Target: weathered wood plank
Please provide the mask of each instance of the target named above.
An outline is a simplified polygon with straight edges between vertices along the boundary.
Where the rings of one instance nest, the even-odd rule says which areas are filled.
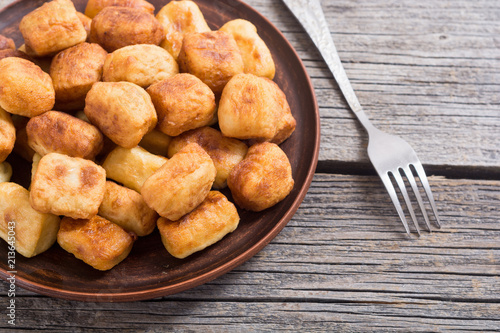
[[[397,331],[486,331],[500,328],[500,226],[498,222],[500,202],[500,181],[452,180],[434,176],[430,179],[443,221],[443,228],[422,236],[407,238],[377,177],[318,174],[300,209],[292,220],[271,244],[245,264],[210,283],[179,294],[149,301],[121,304],[81,303],[48,298],[19,290],[17,301],[20,328],[44,328],[53,331],[84,330],[103,331],[115,328],[122,331],[166,329],[222,331],[329,331],[333,330],[360,331],[382,330]],[[4,282],[0,288],[1,299],[6,300],[6,286]]]

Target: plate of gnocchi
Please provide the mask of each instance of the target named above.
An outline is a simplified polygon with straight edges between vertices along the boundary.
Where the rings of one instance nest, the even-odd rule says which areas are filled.
[[[261,14],[240,0],[35,0],[18,0],[0,12],[0,276],[5,279],[15,273],[17,286],[45,295],[72,300],[106,302],[143,300],[173,294],[204,284],[241,265],[270,243],[292,218],[307,193],[317,165],[320,137],[319,113],[312,83],[297,53],[279,30]]]

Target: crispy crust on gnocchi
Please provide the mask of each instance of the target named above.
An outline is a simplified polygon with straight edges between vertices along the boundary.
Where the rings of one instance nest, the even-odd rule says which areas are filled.
[[[136,8],[108,6],[104,8],[92,19],[89,40],[91,42],[100,44],[106,51],[111,52],[125,46],[139,44],[150,44],[159,45],[164,37],[163,27],[153,15],[143,10]]]
[[[152,130],[157,125],[157,115],[154,106],[148,93],[142,88],[135,84],[128,82],[97,82],[92,87],[86,96],[84,112],[92,124],[96,126],[109,138],[116,144],[125,148],[132,148],[138,145],[144,135]]]
[[[265,43],[257,33],[257,28],[249,21],[241,19],[235,19],[224,24],[219,30],[224,31],[232,35],[236,42],[241,53],[244,64],[244,72],[268,78],[272,80],[275,74],[275,65],[270,51]]]
[[[99,215],[120,226],[125,230],[129,232],[133,232],[138,236],[145,236],[153,232],[158,216],[156,212],[147,206],[140,194],[135,191],[119,185],[111,181],[106,181],[106,189],[103,200],[99,208]]]
[[[285,140],[295,131],[296,121],[292,114],[285,95],[276,83],[266,78],[256,76],[252,74],[239,74],[232,78],[224,89],[219,104],[218,113],[219,125],[221,130],[224,135],[240,139],[248,139],[257,142],[268,141],[279,144]]]
[[[212,159],[217,170],[217,174],[213,186],[214,189],[221,189],[226,187],[227,183],[227,178],[232,170],[246,155],[248,148],[244,142],[231,138],[223,136],[221,132],[211,127],[204,127],[186,132],[172,139],[168,151],[168,156],[172,156],[189,143],[197,143],[207,152]]]
[[[55,243],[57,232],[59,228],[60,219],[57,215],[41,213],[35,210],[31,207],[29,198],[30,194],[28,190],[17,184],[10,182],[0,183],[0,237],[7,241],[9,233],[12,227],[15,228],[15,248],[17,252],[26,257],[32,257],[45,251]]]
[[[181,48],[184,35],[190,32],[206,32],[211,30],[206,22],[202,13],[196,3],[192,1],[172,1],[161,8],[156,17],[163,27],[165,32],[165,38],[159,45],[165,49],[177,60]]]
[[[211,158],[198,144],[193,143],[187,145],[171,158],[144,182],[141,191],[142,196],[147,204],[162,216],[172,220],[177,220],[191,211],[204,200],[211,188],[216,176],[216,170]]]
[[[96,214],[101,203],[105,192],[106,173],[102,167],[89,160],[69,156],[57,153],[49,153],[41,158],[36,169],[31,185],[30,198],[30,202],[33,208],[40,212],[68,216],[74,218],[90,218]]]
[[[76,13],[76,10],[71,0],[54,0],[44,4],[23,17],[19,25],[19,29],[24,39],[29,54],[39,57],[43,56],[52,55],[62,50],[83,42],[87,39],[87,34],[83,25]]]
[[[157,223],[163,243],[168,252],[174,257],[182,259],[215,243],[222,239],[226,235],[232,232],[237,228],[240,219],[236,207],[221,193],[217,191],[210,191],[204,201],[194,210],[177,221],[172,221],[163,217],[159,218]]]
[[[211,31],[200,33],[189,33],[185,34],[180,52],[178,58],[179,65],[182,72],[187,72],[193,74],[210,87],[215,94],[220,94],[227,83],[233,76],[244,72],[244,65],[242,57],[237,44],[233,37],[229,34],[223,31]]]
[[[6,111],[10,113],[28,117],[33,117],[43,113],[52,109],[55,102],[55,92],[50,75],[42,71],[40,67],[28,60],[16,57],[10,57],[0,60],[0,100],[0,106]]]
[[[57,111],[49,111],[41,115],[31,118],[28,122],[26,127],[29,146],[35,151],[42,156],[52,152],[56,152],[70,156],[83,158],[93,160],[103,147],[103,136],[99,130],[94,126],[84,121],[65,113]]]
[[[154,105],[158,116],[158,129],[164,133],[171,136],[176,136],[188,130],[204,126],[212,122],[215,115],[216,109],[215,96],[208,86],[195,76],[187,73],[181,73],[154,84],[147,89]]]
[[[62,248],[87,264],[98,270],[104,271],[113,268],[127,257],[131,250],[136,237],[132,234],[128,233],[119,226],[99,216],[95,216],[89,219],[76,219],[64,217],[61,222],[60,228],[57,234],[57,242]]]
[[[285,198],[292,191],[294,184],[290,163],[287,156],[276,144],[265,142],[256,144],[250,147],[244,160],[237,165],[232,171],[228,179],[228,184],[235,202],[238,206],[251,211],[261,211],[270,207],[276,204]]]
[[[150,3],[144,0],[88,0],[85,10],[85,15],[91,18],[95,17],[100,11],[106,7],[113,6],[123,7],[127,7],[141,9],[150,14],[154,14],[154,6]]]
[[[16,139],[16,129],[13,123],[10,115],[4,110],[0,106],[0,164],[4,161],[12,151],[14,147]]]

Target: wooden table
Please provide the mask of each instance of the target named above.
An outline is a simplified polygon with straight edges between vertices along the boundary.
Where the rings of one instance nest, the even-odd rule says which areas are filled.
[[[368,116],[383,130],[399,135],[411,143],[427,170],[442,220],[442,229],[416,236],[407,237],[385,190],[368,161],[366,153],[367,136],[348,109],[331,74],[310,39],[282,3],[275,0],[245,0],[275,24],[298,51],[314,83],[321,114],[322,137],[320,159],[314,181],[301,207],[288,225],[264,250],[237,269],[205,285],[168,297],[132,303],[84,303],[50,298],[22,290],[16,290],[17,329],[71,332],[84,331],[203,331],[208,332],[345,331],[360,332],[383,331],[500,331],[500,2],[491,0],[398,0],[323,0],[323,7],[341,58]],[[0,303],[6,315],[8,285],[0,283]],[[0,318],[0,329],[8,331],[7,317]],[[2,8],[13,0],[0,0]]]

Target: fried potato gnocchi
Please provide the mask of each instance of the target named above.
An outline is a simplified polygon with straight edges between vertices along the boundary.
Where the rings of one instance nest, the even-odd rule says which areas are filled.
[[[91,18],[95,17],[103,8],[110,6],[128,7],[133,8],[141,9],[151,14],[155,13],[154,12],[154,6],[150,3],[144,0],[88,0],[85,10],[85,15]]]
[[[47,111],[51,110],[55,102],[55,93],[50,75],[42,71],[41,68],[30,61],[16,57],[10,57],[0,60],[0,106],[6,111],[10,113],[28,117],[33,117]]]
[[[96,214],[104,196],[105,190],[106,174],[104,169],[100,166],[89,160],[69,156],[57,153],[49,153],[41,158],[36,169],[31,185],[30,198],[30,202],[33,208],[38,211],[44,213],[51,213],[57,215],[62,215],[74,218],[90,218]]]
[[[208,125],[214,118],[216,109],[215,96],[211,89],[199,79],[192,74],[182,73],[161,81],[150,86],[147,90],[155,107],[158,117],[158,129],[170,136],[176,136],[188,130]]]
[[[98,270],[105,271],[111,269],[125,259],[130,252],[136,239],[135,235],[128,233],[119,226],[99,216],[95,216],[89,219],[75,219],[67,217],[63,218],[60,224],[60,228],[57,234],[57,242],[62,248],[87,264]]]
[[[199,78],[213,90],[215,94],[220,94],[227,83],[232,77],[244,71],[244,63],[237,44],[232,35],[222,31],[213,31],[201,33],[189,33],[185,34],[179,55],[178,60],[181,71],[191,73]]]
[[[3,35],[0,35],[0,50],[11,49],[11,50],[15,50],[16,49],[14,40]]]
[[[272,143],[265,142],[256,144],[250,147],[246,156],[232,171],[228,179],[228,186],[231,191],[234,200],[237,205],[242,208],[253,211],[261,211],[270,207],[281,201],[290,193],[294,186],[294,182],[290,163],[287,156],[280,147]]]
[[[236,76],[228,83],[223,92],[219,103],[218,116],[220,129],[225,136],[241,139],[251,139],[257,141],[269,141],[278,144],[282,142],[292,134],[295,129],[296,122],[292,114],[285,95],[281,90],[276,83],[266,78],[256,76],[252,74],[241,74]]]
[[[152,84],[173,76],[179,73],[178,64],[169,52],[157,45],[145,44],[134,45],[126,46],[115,51],[107,56],[103,69],[103,81],[109,81],[113,82],[126,81],[134,83],[144,88],[146,88]]]
[[[152,130],[157,125],[157,115],[154,106],[148,93],[142,88],[130,82],[97,82],[92,87],[86,96],[84,112],[92,124],[96,125],[102,132],[116,144],[125,148],[132,148],[138,145],[144,135]]]
[[[86,95],[91,88],[93,84],[101,80],[104,62],[108,53],[100,46],[94,43],[81,43],[58,53],[53,59],[50,68],[50,74],[54,86],[56,102],[55,108],[58,110],[80,110],[84,108]]]
[[[93,160],[103,147],[103,137],[100,131],[94,126],[84,121],[65,113],[57,111],[50,111],[30,119],[26,127],[29,146],[36,152],[42,156],[52,152],[55,152],[74,157],[78,157]]]
[[[143,185],[147,178],[151,176],[155,172],[164,164],[169,160],[165,157],[153,154],[141,147],[136,147],[129,149],[123,148],[118,146],[108,154],[102,165],[106,172],[107,177],[125,186],[138,192],[140,192]]]
[[[51,247],[55,242],[60,222],[60,218],[55,215],[42,213],[38,212],[31,207],[29,199],[29,191],[17,184],[10,182],[0,183],[0,237],[10,244],[8,240],[10,236],[15,238],[15,250],[25,257],[32,257],[45,251]]]
[[[92,19],[84,14],[79,12],[77,12],[77,15],[81,22],[86,32],[87,38],[86,36],[86,40],[88,40],[90,35],[91,25]]]
[[[211,188],[216,176],[216,170],[211,158],[198,144],[193,143],[187,145],[176,154],[146,180],[142,186],[141,193],[145,201],[148,205],[162,216],[174,221],[180,218],[191,211],[203,201],[206,197]]]
[[[221,132],[211,127],[204,127],[192,130],[184,133],[172,139],[171,143],[168,150],[168,156],[171,157],[184,147],[190,143],[196,143],[202,147],[209,155],[212,159],[217,171],[217,174],[213,186],[214,189],[221,189],[226,187],[227,183],[227,178],[232,170],[246,155],[248,148],[246,144],[238,140],[223,136]]]
[[[4,110],[0,107],[0,164],[4,161],[12,151],[14,147],[16,139],[16,129],[13,123],[10,115]]]
[[[210,191],[204,201],[194,210],[177,221],[172,221],[163,217],[159,218],[157,223],[161,236],[162,242],[169,253],[176,258],[182,259],[217,242],[229,233],[233,232],[237,228],[240,219],[236,207],[221,193],[217,191]]]
[[[249,21],[241,19],[236,19],[226,23],[218,30],[224,31],[232,35],[236,42],[243,58],[244,66],[244,72],[268,78],[272,80],[275,74],[275,65],[270,51],[265,43],[257,33],[257,28]]]
[[[168,149],[172,138],[171,137],[156,129],[155,129],[145,135],[139,144],[143,148],[153,154],[162,156],[166,156],[168,153]]]
[[[16,50],[15,41],[0,34],[0,237],[8,242],[9,251],[13,251],[12,235],[15,230],[16,250],[25,257],[32,257],[48,249],[57,241],[62,248],[95,269],[105,271],[113,268],[128,256],[137,237],[150,235],[157,226],[164,248],[175,258],[185,258],[214,244],[236,229],[240,220],[238,209],[260,212],[283,200],[295,187],[290,163],[284,151],[278,146],[294,132],[296,123],[283,92],[273,80],[276,68],[269,49],[251,22],[241,19],[225,22],[219,30],[212,31],[197,4],[190,0],[171,0],[155,15],[155,6],[145,0],[87,0],[85,13],[77,12],[72,0],[45,0],[43,5],[23,17],[18,27],[25,43]],[[8,157],[12,150],[31,164],[31,182],[27,190],[9,180],[24,178],[17,173],[16,156]],[[227,187],[230,200],[218,190]],[[28,172],[29,165],[20,165],[19,171]]]
[[[192,32],[206,32],[211,31],[201,11],[195,2],[187,0],[181,1],[172,1],[160,9],[156,17],[163,27],[165,32],[165,37],[160,46],[165,49],[177,60],[182,45],[184,34]]]
[[[103,9],[92,19],[89,41],[100,45],[110,53],[124,46],[139,44],[150,44],[159,45],[164,37],[163,27],[153,15],[140,9],[135,8],[110,6]]]
[[[7,162],[3,162],[1,163],[0,164],[0,183],[5,182],[9,182],[12,176],[12,169],[11,165]]]
[[[142,197],[138,192],[119,185],[111,181],[107,181],[105,195],[97,214],[118,225],[128,232],[132,232],[139,236],[145,236],[153,232],[158,216],[156,212],[147,206]]]
[[[23,17],[19,25],[19,29],[24,39],[27,50],[29,50],[28,54],[38,56],[52,55],[60,51],[85,41],[87,36],[84,26],[76,14],[76,10],[71,0],[54,0],[44,4]]]

